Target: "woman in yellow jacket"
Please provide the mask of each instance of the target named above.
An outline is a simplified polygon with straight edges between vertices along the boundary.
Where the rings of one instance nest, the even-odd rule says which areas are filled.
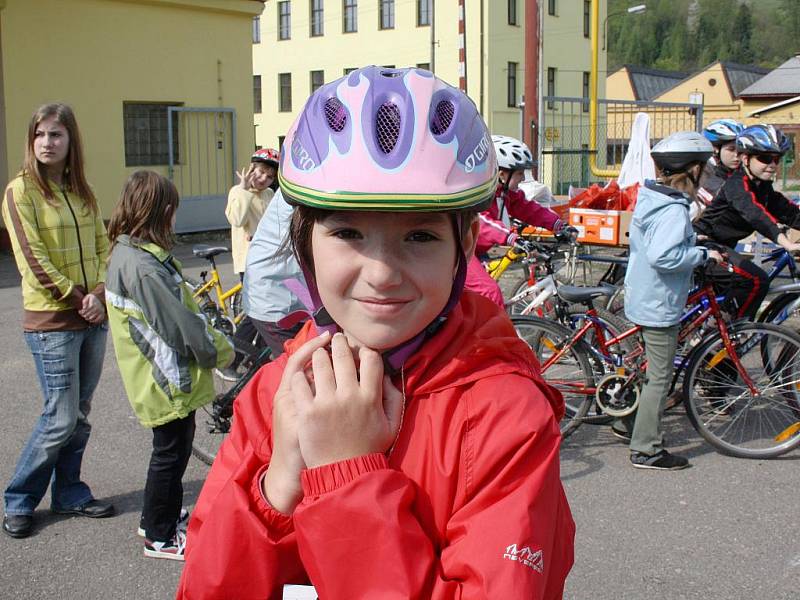
[[[51,509],[55,512],[98,518],[114,515],[113,505],[95,500],[88,486],[80,478],[82,458],[91,430],[88,420],[93,392],[100,378],[105,352],[107,330],[104,300],[105,265],[109,244],[94,194],[85,179],[79,130],[71,108],[63,104],[48,104],[38,109],[29,123],[23,171],[4,190],[3,217],[9,232],[17,265],[22,277],[25,339],[32,353],[44,399],[43,411],[19,459],[14,474],[5,491],[4,533],[18,539],[32,534],[33,512],[51,485]]]
[[[234,269],[243,283],[247,252],[258,225],[277,188],[277,170],[279,162],[279,153],[273,149],[259,149],[252,155],[249,167],[237,173],[240,183],[230,189],[226,209],[226,216],[231,226],[232,252]],[[249,317],[244,316],[237,329],[235,339],[243,344],[253,344],[258,332]],[[238,353],[233,363],[225,369],[217,369],[217,374],[225,380],[234,381],[240,377],[237,369],[242,357]]]

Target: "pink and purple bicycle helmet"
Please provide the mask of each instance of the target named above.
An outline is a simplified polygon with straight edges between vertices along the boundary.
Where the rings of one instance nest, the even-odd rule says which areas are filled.
[[[414,68],[394,69],[371,66],[359,69],[318,89],[309,99],[285,138],[279,170],[280,187],[289,202],[330,210],[449,211],[473,208],[480,209],[491,200],[496,186],[497,164],[490,135],[473,102],[462,92],[424,70]]]

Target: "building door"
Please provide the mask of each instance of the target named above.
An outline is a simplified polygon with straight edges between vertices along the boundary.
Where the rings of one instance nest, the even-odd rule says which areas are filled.
[[[183,233],[224,229],[230,227],[224,214],[229,188],[236,183],[236,119],[235,110],[231,108],[212,108],[168,107],[169,164],[169,178],[176,186],[181,197],[176,223],[176,232]]]

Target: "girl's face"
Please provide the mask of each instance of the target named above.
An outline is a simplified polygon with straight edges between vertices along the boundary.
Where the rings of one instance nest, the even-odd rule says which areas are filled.
[[[55,116],[50,116],[39,122],[35,128],[33,144],[33,149],[35,157],[45,168],[49,172],[62,172],[65,166],[70,144],[69,135],[65,126],[58,122]]]
[[[746,165],[750,171],[751,175],[757,179],[769,181],[773,181],[777,174],[777,165],[780,160],[780,156],[776,154],[768,154],[764,155],[750,155],[747,159]]]
[[[433,321],[444,307],[449,297],[456,268],[456,248],[451,218],[445,213],[391,213],[342,211],[334,213],[313,225],[311,244],[318,289],[322,301],[331,316],[344,331],[353,347],[365,346],[378,351],[388,350],[410,339]],[[477,232],[477,220],[463,239],[466,255],[471,252]]]
[[[263,191],[272,185],[275,179],[276,172],[274,167],[261,163],[253,163],[252,174],[252,186],[259,191]]]
[[[524,171],[517,170],[512,172],[505,170],[500,170],[500,178],[503,183],[508,182],[508,189],[511,191],[516,191],[519,185],[524,179],[525,175]]]
[[[721,164],[730,170],[734,170],[740,166],[740,159],[736,150],[736,146],[735,142],[730,142],[720,147],[719,155]]]

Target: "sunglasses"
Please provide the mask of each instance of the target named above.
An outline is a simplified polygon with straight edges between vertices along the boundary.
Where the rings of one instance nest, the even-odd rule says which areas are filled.
[[[768,154],[757,154],[753,156],[760,162],[766,165],[773,164],[778,165],[780,162],[782,157],[780,155]]]

